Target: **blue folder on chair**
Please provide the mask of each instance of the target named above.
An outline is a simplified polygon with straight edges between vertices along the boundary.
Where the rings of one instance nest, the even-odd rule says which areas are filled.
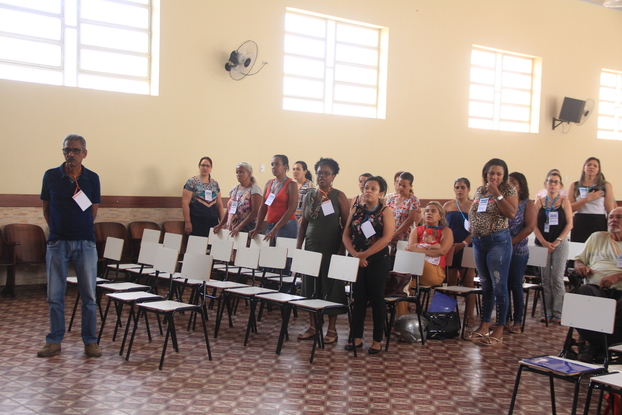
[[[593,365],[586,365],[579,362],[574,362],[552,356],[543,356],[541,357],[531,358],[521,360],[525,363],[541,367],[553,371],[569,375],[573,375],[592,370],[594,369]]]
[[[435,292],[434,296],[428,309],[428,313],[447,313],[451,312],[455,310],[457,305],[457,300],[453,298],[439,292]]]

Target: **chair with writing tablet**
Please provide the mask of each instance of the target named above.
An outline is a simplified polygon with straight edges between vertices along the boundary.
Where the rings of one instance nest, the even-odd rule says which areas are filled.
[[[574,383],[572,410],[572,414],[576,414],[580,383],[584,377],[606,373],[608,369],[609,358],[607,352],[603,365],[590,364],[564,358],[571,347],[573,342],[573,329],[589,330],[602,334],[606,351],[608,349],[607,334],[613,333],[617,303],[614,299],[590,296],[570,293],[566,293],[564,297],[561,325],[569,327],[563,347],[557,356],[541,356],[520,360],[510,405],[509,415],[513,413],[519,388],[522,373],[525,371],[549,377],[552,412],[556,414],[554,379],[559,379]]]
[[[137,253],[137,263],[122,263],[117,265],[116,268],[128,274],[130,268],[135,270],[143,265],[142,269],[140,273],[144,270],[147,273],[151,272],[150,268],[153,262],[145,262],[145,252],[142,252],[144,243],[159,245],[160,239],[160,231],[148,228],[144,228],[142,231],[142,237],[136,251]],[[151,252],[149,252],[147,256],[151,257]],[[112,268],[112,266],[108,264],[108,268]],[[154,246],[146,248],[150,249]]]
[[[266,293],[255,295],[259,301],[277,305],[281,307],[282,326],[277,344],[276,354],[280,354],[285,338],[289,339],[287,331],[290,316],[293,308],[293,301],[306,299],[303,297],[287,293]],[[291,252],[288,248],[288,255],[292,257],[291,272],[295,278],[297,276],[308,275],[316,278],[319,274],[322,258],[322,254],[317,252],[295,249]],[[278,238],[282,240],[288,238]]]
[[[229,327],[233,327],[232,319],[233,309],[232,299],[254,300],[254,296],[261,293],[278,292],[277,290],[270,289],[257,286],[245,286],[241,287],[225,288],[222,296],[217,313],[214,338],[217,338],[221,322],[226,308],[229,320]],[[235,262],[235,266],[241,269],[257,269],[259,264],[260,250],[255,248],[245,248],[239,247],[236,253]],[[250,323],[247,327],[247,333],[244,344],[245,346],[248,340],[249,330],[256,331],[256,326]],[[249,318],[249,322],[254,322],[256,317],[252,314]],[[252,305],[250,312],[255,313]]]
[[[608,392],[611,398],[610,403],[611,402],[610,412],[605,413],[617,414],[620,413],[620,403],[613,394],[622,396],[622,372],[612,372],[590,378],[590,381],[586,398],[586,402],[584,411],[584,415],[588,415],[590,407],[593,390],[596,389],[600,391],[600,395],[598,401],[597,414],[601,415],[601,410],[604,392]]]
[[[278,237],[276,241],[276,248],[286,248],[288,253],[287,258],[287,265],[283,272],[283,275],[267,275],[266,278],[271,281],[279,281],[282,291],[292,294],[296,292],[297,283],[296,278],[296,273],[291,272],[291,264],[293,260],[293,255],[296,253],[297,239],[295,238]],[[288,286],[287,290],[283,289]]]
[[[534,316],[537,303],[537,298],[540,292],[542,292],[544,298],[544,292],[541,283],[523,283],[523,292],[525,293],[524,306],[523,319],[521,327],[521,332],[524,332],[527,314],[530,292],[532,290],[536,290],[536,294],[534,297],[534,305],[532,311],[532,317]],[[529,257],[527,265],[541,268],[547,265],[548,249],[541,246],[532,245],[528,245],[529,253]],[[547,314],[546,307],[546,301],[543,301],[543,306],[545,315]],[[548,320],[545,319],[546,326],[548,327]]]
[[[322,299],[305,299],[291,302],[296,309],[300,311],[308,311],[314,318],[316,331],[309,363],[313,363],[316,347],[324,348],[324,336],[322,326],[324,312],[328,309],[342,309],[346,311],[348,316],[349,334],[348,338],[349,342],[353,342],[351,320],[352,322],[350,304],[343,304]],[[359,266],[359,259],[357,258],[332,254],[328,274],[329,285],[336,280],[353,283],[356,282]],[[357,356],[356,348],[354,348],[354,355]]]
[[[567,257],[568,261],[574,262],[575,257],[581,253],[585,247],[585,243],[569,241],[568,244],[568,255]],[[564,274],[563,280],[567,290],[571,290],[572,293],[573,288],[578,289],[579,286],[573,287],[568,276]],[[584,283],[584,279],[581,277],[580,284]],[[566,271],[568,271],[572,268],[567,268]]]
[[[208,336],[206,322],[207,318],[205,306],[205,300],[208,296],[205,282],[209,281],[211,273],[213,259],[210,255],[188,254],[184,259],[184,266],[182,267],[180,279],[184,280],[184,286],[188,280],[200,280],[204,283],[195,288],[199,291],[198,297],[202,299],[198,304],[191,304],[182,302],[179,296],[172,301],[168,296],[164,299],[148,299],[145,301],[137,304],[138,312],[133,326],[131,339],[127,350],[126,360],[129,360],[131,350],[135,337],[140,316],[143,315],[146,317],[147,313],[155,313],[158,317],[162,316],[167,324],[167,330],[160,360],[159,369],[162,370],[165,356],[169,339],[171,339],[174,350],[179,354],[179,348],[175,325],[175,315],[179,313],[186,312],[190,313],[190,317],[198,313],[201,317],[202,326],[208,357],[211,362],[212,358]],[[176,280],[171,277],[171,286],[169,290],[169,294],[173,293],[172,287]]]
[[[230,281],[228,279],[228,267],[224,274],[224,278],[220,279],[211,279],[205,283],[208,290],[212,290],[211,294],[212,298],[209,303],[208,308],[212,309],[214,298],[220,305],[224,292],[225,288],[242,287],[248,285]],[[229,262],[233,252],[233,240],[214,239],[212,242],[210,253],[214,260],[213,271],[217,270],[215,262],[218,261],[226,263],[229,268]],[[217,290],[221,290],[220,294],[217,296]]]
[[[471,295],[475,295],[479,296],[482,292],[482,288],[458,286],[448,286],[446,287],[435,287],[435,290],[454,297],[461,297],[465,298],[465,312],[463,316],[463,320],[461,330],[461,338],[464,338],[466,325],[467,325],[467,317],[468,319],[466,308]],[[463,250],[462,262],[461,264],[463,268],[472,268],[476,269],[476,264],[474,258],[474,251],[472,247],[465,247]],[[459,313],[458,305],[456,305],[456,311]]]
[[[209,231],[208,238],[208,247],[209,254],[213,256],[212,249],[214,244],[216,244],[229,241],[230,231],[224,228],[215,234],[213,226]],[[221,272],[225,273],[224,279],[226,279],[228,275],[228,267],[231,261],[231,257],[224,259],[214,257],[213,271]]]
[[[186,247],[186,252],[198,254],[206,254],[208,246],[208,238],[203,236],[189,235]]]
[[[403,297],[385,297],[385,303],[388,309],[385,331],[387,339],[384,351],[388,351],[391,337],[391,333],[395,320],[397,303],[405,301],[410,302],[414,302],[417,308],[417,314],[419,325],[420,337],[422,340],[422,345],[425,345],[425,337],[423,333],[423,326],[421,323],[421,316],[422,310],[420,298],[419,281],[420,275],[422,274],[425,260],[425,254],[421,253],[398,250],[395,257],[395,262],[391,273],[404,274],[410,275],[410,277],[416,279],[416,283],[412,295],[406,295],[405,292]]]
[[[102,336],[111,304],[114,303],[117,318],[112,340],[115,342],[118,328],[121,326],[121,318],[123,306],[127,304],[130,308],[125,331],[119,355],[122,355],[130,323],[135,318],[134,305],[142,300],[155,298],[162,299],[167,296],[160,296],[152,292],[138,289],[125,289],[125,285],[112,283],[99,286],[104,290],[110,292],[106,295],[109,299],[103,316],[101,321],[98,339],[98,344]],[[156,281],[160,274],[165,274],[171,279],[177,265],[178,253],[175,249],[166,248],[156,245],[154,264],[155,274],[151,277]],[[151,341],[151,335],[147,320],[146,322],[149,338]],[[158,324],[162,334],[161,323],[158,318]],[[145,243],[149,245],[155,245],[155,244]]]
[[[134,260],[138,257],[141,244],[144,242],[160,243],[160,234],[161,228],[157,223],[148,221],[137,221],[129,223],[128,230],[132,247],[132,251]],[[156,231],[158,236],[153,232],[143,233],[147,229],[150,231]]]
[[[304,299],[304,297],[273,291],[267,292],[264,288],[263,292],[241,297],[248,300],[250,304],[250,310],[244,346],[247,344],[250,332],[257,332],[257,321],[260,321],[264,305],[277,305],[281,311],[283,321],[285,318],[284,314],[289,301],[300,299]],[[265,269],[269,269],[278,270],[281,274],[287,265],[288,249],[281,247],[265,247],[260,250],[259,257],[259,267]],[[258,287],[240,288],[238,293],[243,293]],[[257,303],[261,304],[259,315],[255,319],[255,313]],[[229,291],[237,291],[233,289]],[[264,298],[260,298],[263,294]]]

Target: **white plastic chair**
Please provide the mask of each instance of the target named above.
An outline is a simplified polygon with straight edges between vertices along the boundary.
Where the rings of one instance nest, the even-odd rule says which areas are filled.
[[[508,415],[513,413],[522,373],[524,370],[549,377],[551,398],[552,412],[556,414],[554,386],[554,379],[560,379],[574,383],[572,414],[576,414],[580,383],[584,376],[605,373],[608,369],[608,358],[607,354],[603,365],[595,365],[567,359],[563,357],[571,346],[573,329],[583,329],[602,333],[604,338],[605,350],[607,350],[607,334],[613,334],[617,302],[613,299],[570,293],[566,293],[564,297],[561,324],[569,327],[564,345],[558,356],[541,356],[534,358],[520,360]]]
[[[179,299],[175,300],[166,299],[161,301],[149,301],[137,304],[139,311],[135,320],[131,338],[126,357],[128,361],[130,355],[137,328],[137,324],[141,313],[146,316],[147,311],[154,313],[158,316],[162,316],[167,324],[167,330],[163,346],[159,367],[160,371],[162,369],[168,342],[170,336],[175,351],[179,352],[176,333],[174,315],[179,312],[190,312],[192,316],[196,313],[201,315],[202,324],[208,357],[211,362],[212,358],[207,331],[205,301],[207,295],[205,282],[210,279],[213,258],[209,255],[188,254],[184,258],[184,265],[182,268],[181,275],[183,279],[200,279],[204,282],[199,289],[199,297],[202,299],[199,304],[182,303]]]
[[[388,310],[388,320],[385,332],[387,339],[384,351],[388,351],[391,335],[391,330],[395,322],[396,309],[397,303],[404,301],[413,302],[416,304],[420,335],[422,340],[422,345],[425,345],[425,337],[423,331],[423,326],[421,322],[421,315],[422,311],[419,288],[419,278],[423,272],[425,257],[424,253],[411,252],[403,250],[397,250],[394,265],[392,272],[400,274],[407,274],[416,279],[416,286],[414,296],[394,297],[386,297],[385,300]]]
[[[348,317],[350,332],[348,337],[350,342],[353,342],[351,326],[351,312],[349,304],[342,304],[328,301],[321,299],[307,299],[303,300],[297,300],[291,302],[296,309],[300,311],[306,311],[314,315],[316,332],[310,359],[311,364],[314,358],[316,347],[324,348],[322,321],[325,310],[330,309],[336,309],[340,308],[346,310]],[[357,258],[338,255],[332,255],[328,273],[328,279],[339,280],[352,283],[356,282],[359,266],[359,259]],[[353,355],[357,355],[356,348]]]

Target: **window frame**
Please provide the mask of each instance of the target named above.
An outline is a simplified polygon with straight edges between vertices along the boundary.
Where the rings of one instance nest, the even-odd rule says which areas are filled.
[[[609,140],[622,140],[622,71],[619,71],[603,68],[600,73],[599,92],[598,120],[597,125],[597,138]],[[616,76],[616,81],[612,89],[611,85],[603,85],[603,77],[608,74]],[[607,99],[603,99],[605,89],[613,90],[614,100]],[[613,115],[602,112],[606,104],[613,106]],[[603,119],[611,119],[612,128],[602,128]]]
[[[388,29],[380,26],[354,21],[288,7],[285,12],[283,84],[283,109],[306,112],[380,119],[386,119],[387,65]],[[339,40],[337,32],[342,28],[351,28],[376,31],[377,39],[375,46]],[[288,30],[287,21],[289,15],[318,20],[324,24],[324,32],[321,36],[317,33],[309,34]],[[367,50],[377,55],[374,64],[348,62],[339,51],[350,47],[359,50]],[[306,51],[295,53],[288,49],[288,43],[293,41],[324,42],[323,56],[318,56]],[[375,71],[373,83],[367,82],[352,81],[353,77],[348,81],[336,78],[345,70],[351,73],[360,70],[360,73]],[[310,75],[297,72],[293,64],[297,59],[313,63],[316,74]],[[321,65],[321,76],[316,75]],[[307,93],[303,90],[306,83]]]
[[[468,127],[498,131],[533,133],[539,133],[540,104],[542,71],[542,59],[538,57],[524,54],[506,51],[479,45],[473,45],[471,51],[469,87],[469,107],[467,113]],[[504,68],[505,61],[512,59],[527,60],[531,62],[531,70],[527,72],[523,70]],[[495,54],[494,66],[485,66],[473,63],[476,52]],[[529,105],[515,102],[503,102],[503,94],[509,94],[519,95],[529,93]],[[493,82],[474,81],[475,74],[478,70],[494,72]],[[482,98],[481,91],[479,96],[475,97],[477,88],[489,88],[493,88],[493,99]],[[506,79],[512,77],[518,78],[530,76],[529,89],[519,85],[521,81],[515,80],[514,84]],[[504,116],[504,113],[515,111],[515,113],[522,112],[529,115],[525,120]],[[474,115],[480,105],[479,114],[486,108],[492,109],[492,116]],[[507,128],[513,124],[516,128]],[[519,126],[524,126],[520,130]]]
[[[83,88],[157,96],[159,92],[159,56],[160,0],[60,0],[47,10],[34,9],[26,5],[8,4],[17,2],[0,3],[0,11],[11,13],[25,13],[25,17],[31,16],[42,17],[53,23],[57,21],[59,33],[50,38],[43,34],[39,36],[32,35],[32,31],[25,31],[21,33],[0,30],[0,40],[16,44],[27,42],[34,46],[53,45],[59,49],[53,53],[54,64],[35,62],[27,55],[23,60],[0,57],[0,79]],[[111,21],[89,18],[82,13],[87,10],[90,2],[106,7],[131,7],[138,11],[143,10],[140,24],[131,25],[133,22]],[[83,38],[86,30],[94,28],[143,35],[142,45],[134,50],[113,45],[114,41],[104,36],[98,37],[102,40],[98,45],[86,44]],[[104,66],[109,61],[101,59],[105,54],[120,61],[127,60],[142,60],[141,65],[136,67],[140,73],[131,74],[123,64],[109,65],[108,71]],[[86,57],[99,55],[100,61],[87,67]],[[145,27],[139,27],[142,23]]]

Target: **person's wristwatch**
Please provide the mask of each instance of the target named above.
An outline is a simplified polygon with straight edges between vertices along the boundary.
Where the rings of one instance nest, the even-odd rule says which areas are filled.
[[[500,201],[504,199],[504,196],[502,195],[500,195],[495,198],[497,199],[495,200]]]

